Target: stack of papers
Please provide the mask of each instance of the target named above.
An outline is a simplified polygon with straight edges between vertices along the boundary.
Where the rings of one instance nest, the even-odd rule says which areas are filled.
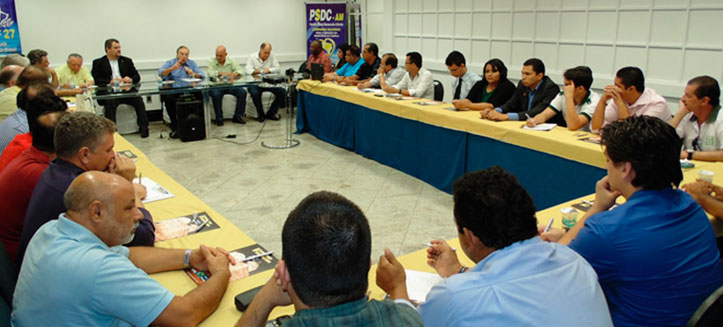
[[[444,279],[436,273],[431,273],[405,269],[406,275],[406,284],[410,300],[414,302],[420,303],[424,302],[428,293],[430,292],[431,288],[441,282]]]
[[[543,124],[539,124],[533,127],[530,127],[525,125],[523,128],[524,129],[531,130],[544,131],[548,131],[556,127],[557,125],[553,123],[545,123]]]
[[[145,203],[143,204],[152,202],[172,198],[176,196],[170,192],[161,186],[161,185],[149,178],[143,178],[140,184],[146,187],[147,194],[144,200],[141,202]],[[133,183],[139,183],[138,177],[133,180]]]

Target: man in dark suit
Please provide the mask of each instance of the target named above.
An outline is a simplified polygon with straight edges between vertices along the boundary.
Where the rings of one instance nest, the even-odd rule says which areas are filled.
[[[523,121],[540,113],[546,109],[550,103],[560,91],[559,86],[552,81],[545,73],[545,67],[543,62],[536,58],[531,58],[524,62],[521,74],[521,79],[514,94],[506,103],[499,107],[482,112],[484,118],[491,120],[498,121],[516,120]],[[556,120],[551,120],[550,123],[559,122]],[[563,119],[559,114],[557,118]]]
[[[140,82],[140,76],[130,58],[121,56],[121,47],[119,41],[111,38],[105,41],[105,46],[106,56],[94,60],[91,73],[96,83],[99,87],[97,95],[109,94],[105,87],[115,83],[131,84],[136,84]],[[137,120],[142,138],[146,138],[149,134],[148,127],[148,120],[144,103],[141,97],[122,97],[122,98],[102,100],[98,102],[104,106],[105,117],[115,122],[116,120],[116,109],[119,104],[127,104],[134,107],[137,115]],[[129,92],[136,92],[135,88],[131,88]]]

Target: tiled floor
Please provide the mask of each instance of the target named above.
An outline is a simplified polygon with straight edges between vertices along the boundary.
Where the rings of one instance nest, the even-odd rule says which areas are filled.
[[[241,126],[227,120],[223,127],[211,126],[212,139],[186,143],[168,139],[167,127],[159,123],[151,123],[149,139],[141,139],[138,134],[124,135],[127,139],[144,152],[152,162],[244,231],[255,240],[271,250],[281,251],[281,229],[288,213],[307,195],[314,191],[325,190],[340,193],[355,202],[366,214],[372,230],[372,257],[376,262],[386,246],[398,255],[409,253],[424,247],[425,243],[434,238],[449,239],[457,235],[453,220],[451,196],[411,176],[346,150],[321,141],[309,134],[294,135],[302,144],[292,149],[273,150],[262,147],[260,143],[282,144],[284,140],[285,114],[281,121],[267,121],[262,130],[262,124],[252,120]],[[224,138],[229,134],[238,135],[235,139]]]

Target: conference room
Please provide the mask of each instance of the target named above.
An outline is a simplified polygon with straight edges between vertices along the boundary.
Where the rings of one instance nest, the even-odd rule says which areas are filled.
[[[233,298],[276,278],[284,250],[282,231],[291,212],[309,195],[322,190],[340,194],[359,207],[368,221],[370,236],[369,298],[382,300],[389,291],[376,285],[377,265],[387,248],[406,269],[410,302],[423,302],[438,274],[426,261],[433,240],[443,240],[459,254],[466,253],[455,213],[454,182],[467,174],[497,166],[514,175],[530,197],[541,229],[570,230],[596,200],[596,183],[608,174],[607,158],[598,133],[552,126],[547,131],[524,128],[527,119],[493,122],[474,110],[456,110],[453,104],[459,83],[445,60],[455,49],[465,56],[464,68],[484,79],[487,61],[496,58],[505,64],[507,78],[517,86],[531,57],[544,61],[544,76],[556,84],[563,98],[568,68],[588,66],[594,77],[588,91],[603,96],[622,67],[637,67],[644,74],[645,89],[654,90],[662,99],[671,120],[678,111],[689,80],[705,74],[719,81],[723,78],[722,41],[718,32],[723,5],[717,1],[604,1],[364,0],[335,2],[286,0],[266,2],[225,0],[201,5],[191,1],[129,1],[116,4],[87,0],[64,3],[36,0],[14,2],[16,34],[23,53],[43,48],[52,69],[64,66],[70,54],[82,54],[82,65],[92,71],[94,59],[108,55],[106,40],[116,39],[123,57],[132,58],[140,80],[138,95],[148,119],[146,135],[133,105],[118,105],[114,150],[135,164],[134,182],[144,185],[148,195],[143,204],[153,217],[157,248],[198,249],[203,246],[224,248],[237,264],[232,266],[228,285],[217,306],[199,325],[204,326],[232,325],[241,317]],[[383,63],[385,54],[393,53],[403,69],[411,51],[419,53],[437,86],[434,99],[362,91],[356,86],[314,80],[293,73],[279,85],[264,85],[259,89],[282,88],[284,93],[260,92],[260,102],[252,98],[254,75],[285,77],[288,70],[304,70],[313,40],[318,40],[334,65],[339,61],[337,47],[343,43],[358,45],[365,61],[365,44],[375,43]],[[204,132],[198,140],[177,138],[169,115],[164,70],[180,60],[179,50],[199,68],[192,86],[202,104]],[[209,67],[218,57],[219,45],[227,52],[226,59],[238,64],[240,80],[231,84],[246,92],[222,95],[221,120],[209,93],[224,75],[209,76]],[[211,279],[189,261],[193,269],[148,274],[178,298]],[[693,158],[683,170],[681,186],[712,174],[712,185],[721,185],[722,164]],[[66,99],[70,107],[104,114],[102,84]],[[278,61],[278,69],[249,74],[249,62]],[[269,320],[298,311],[292,305],[271,310]],[[710,212],[711,234],[723,235],[723,224]],[[460,254],[461,265],[472,268],[478,262]],[[92,109],[82,108],[83,94],[88,94]],[[330,23],[320,22],[323,9],[329,11]],[[277,101],[292,88],[294,95]],[[328,31],[343,27],[334,37]],[[326,33],[314,36],[315,27]],[[239,100],[246,110],[239,115]]]

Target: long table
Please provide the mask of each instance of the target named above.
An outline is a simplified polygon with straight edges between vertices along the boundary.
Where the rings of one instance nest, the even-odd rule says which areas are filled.
[[[221,228],[155,243],[157,247],[184,249],[196,249],[202,244],[232,250],[256,244],[251,238],[224,217],[170,177],[157,167],[138,149],[117,133],[115,139],[115,152],[129,150],[138,157],[136,161],[136,173],[142,173],[144,178],[151,178],[176,196],[172,198],[149,203],[144,206],[152,213],[154,221],[160,221],[205,211]],[[264,284],[271,276],[274,270],[268,270],[230,283],[217,310],[199,326],[231,326],[240,318],[240,313],[235,309],[234,298],[237,294]],[[196,288],[196,284],[181,270],[152,274],[151,276],[175,294],[181,296]],[[272,312],[272,317],[293,313],[293,307],[278,308]],[[274,254],[278,259],[281,254]]]
[[[446,110],[451,104],[421,106],[414,103],[421,100],[397,100],[358,91],[355,87],[305,80],[298,84],[299,96],[298,100],[297,133],[309,132],[324,141],[345,148],[414,176],[450,194],[454,181],[465,173],[499,165],[515,175],[532,196],[538,208],[544,208],[588,194],[598,179],[605,175],[605,160],[599,145],[579,140],[592,135],[584,132],[572,132],[560,127],[546,132],[521,129],[523,122],[494,122],[480,119],[478,112],[471,111],[463,112]]]

